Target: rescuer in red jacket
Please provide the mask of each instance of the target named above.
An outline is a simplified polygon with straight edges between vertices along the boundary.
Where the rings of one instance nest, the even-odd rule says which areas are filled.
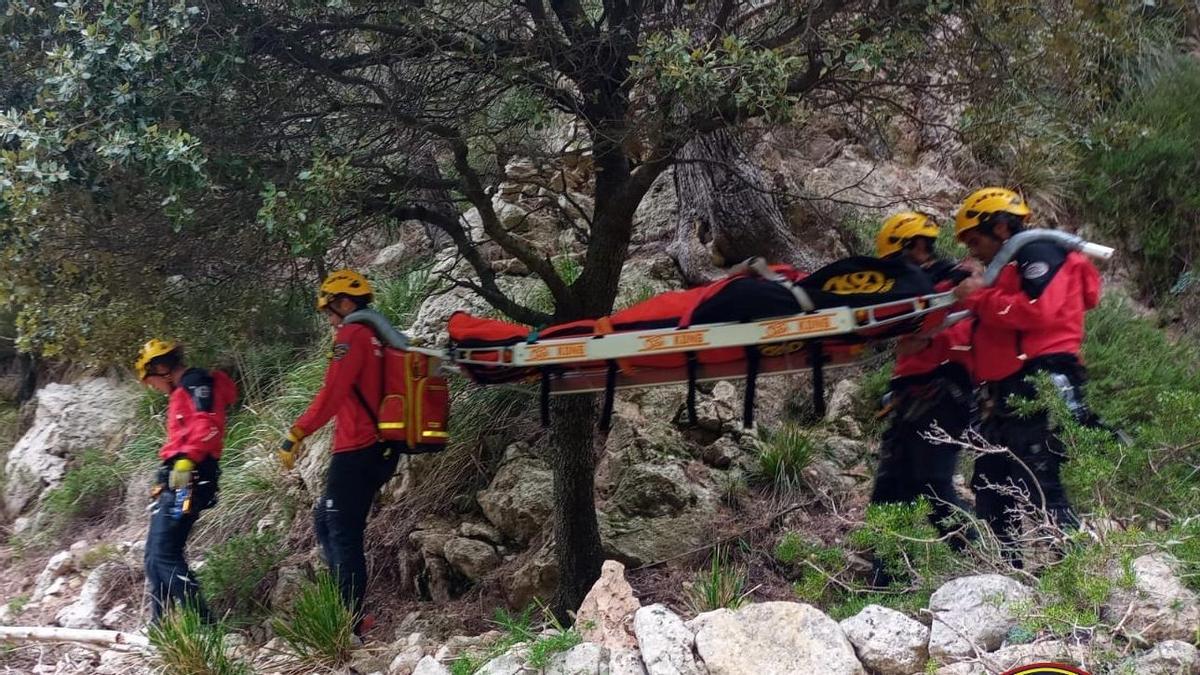
[[[336,420],[325,490],[314,508],[315,529],[327,563],[333,572],[346,605],[356,616],[355,633],[361,635],[373,625],[373,617],[362,614],[367,578],[363,538],[366,522],[373,500],[380,489],[394,474],[399,454],[379,438],[375,421],[377,406],[382,397],[383,352],[381,342],[367,325],[342,323],[346,316],[369,305],[373,291],[366,278],[354,271],[344,270],[330,274],[321,285],[316,306],[336,329],[330,361],[322,387],[306,411],[294,423],[278,454],[283,467],[290,471],[305,439],[332,419]]]
[[[145,385],[168,395],[166,440],[158,454],[162,461],[153,494],[157,498],[152,513],[144,559],[151,602],[152,621],[157,622],[171,602],[183,602],[191,605],[207,619],[208,613],[197,582],[186,561],[185,550],[187,539],[201,511],[216,505],[220,472],[218,463],[223,449],[227,409],[237,398],[237,387],[225,372],[186,367],[181,347],[174,343],[153,338],[143,346],[134,365],[139,378]]]
[[[925,436],[937,425],[952,437],[959,437],[969,426],[972,403],[972,389],[967,350],[957,348],[968,342],[969,324],[967,320],[927,338],[911,338],[902,341],[897,350],[897,359],[889,389],[889,425],[881,440],[879,463],[870,503],[905,503],[925,496],[933,507],[930,520],[943,536],[961,529],[950,520],[963,506],[956,496],[953,481],[958,459],[958,446],[931,440]],[[940,229],[927,215],[914,212],[902,212],[887,219],[876,237],[876,255],[880,258],[901,258],[926,272],[938,291],[947,291],[968,274],[953,263],[936,257],[934,248]],[[877,559],[874,570],[874,586],[887,586],[892,576]],[[971,536],[965,533],[948,539],[953,546],[961,548]]]
[[[1036,399],[1035,375],[1046,374],[1075,417],[1083,424],[1099,425],[1084,401],[1083,388],[1086,375],[1078,354],[1084,337],[1084,313],[1098,305],[1101,284],[1098,272],[1086,257],[1052,242],[1034,241],[1023,246],[990,287],[985,287],[979,273],[961,282],[953,292],[977,319],[972,344],[975,377],[981,382],[981,433],[991,444],[1008,448],[1011,453],[986,454],[977,459],[972,483],[978,515],[986,519],[1003,543],[1012,544],[1020,516],[1014,487],[1028,494],[1035,505],[1045,510],[1054,523],[1066,528],[1079,524],[1060,479],[1060,466],[1065,459],[1064,446],[1054,432],[1047,412],[1022,415],[1013,409],[1012,398]],[[1030,210],[1020,195],[1004,188],[983,188],[967,198],[956,216],[956,235],[979,261],[990,264],[1007,240],[1023,229]],[[1009,557],[1019,566],[1017,552],[1009,549]]]

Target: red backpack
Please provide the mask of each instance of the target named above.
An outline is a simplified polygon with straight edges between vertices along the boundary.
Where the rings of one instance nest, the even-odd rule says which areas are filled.
[[[377,407],[370,405],[356,388],[356,393],[376,424],[379,436],[383,440],[397,444],[404,443],[406,447],[402,452],[413,454],[435,452],[445,449],[449,436],[448,421],[450,400],[447,379],[439,374],[442,359],[411,347],[406,336],[399,332],[379,313],[369,309],[353,312],[344,319],[345,323],[359,323],[371,326],[382,343],[382,398]]]

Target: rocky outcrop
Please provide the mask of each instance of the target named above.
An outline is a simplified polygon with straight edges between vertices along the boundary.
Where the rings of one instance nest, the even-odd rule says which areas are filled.
[[[843,632],[850,641],[863,664],[880,675],[909,675],[923,669],[928,659],[929,628],[900,612],[877,605],[869,605],[858,614],[839,623]]]
[[[71,460],[87,449],[103,449],[113,442],[132,419],[136,410],[138,391],[127,383],[104,378],[89,378],[73,384],[50,384],[37,391],[37,406],[33,425],[9,452],[5,467],[4,508],[9,517],[16,517],[45,489],[60,484]]]
[[[836,622],[815,608],[805,604],[785,602],[767,602],[747,605],[735,611],[720,609],[697,616],[688,625],[695,633],[696,651],[710,675],[757,675],[770,672],[789,673],[823,673],[847,675],[866,675],[852,646]]]
[[[98,629],[102,627],[102,620],[113,589],[119,582],[121,576],[127,573],[127,568],[122,564],[114,562],[107,562],[98,566],[89,573],[76,601],[59,611],[56,617],[58,625],[68,628]]]
[[[929,643],[929,655],[942,663],[952,663],[975,655],[977,651],[991,651],[1000,647],[1008,631],[1017,624],[1017,612],[1021,604],[1032,600],[1032,590],[1018,582],[1003,576],[994,574],[965,577],[953,580],[940,587],[930,598],[929,608],[933,614]]]
[[[1108,575],[1114,580],[1114,589],[1104,607],[1105,619],[1118,625],[1127,637],[1143,644],[1150,644],[1167,640],[1193,640],[1200,629],[1200,596],[1183,584],[1177,573],[1179,561],[1165,553],[1156,553],[1135,558],[1127,572],[1120,563],[1113,563]]]
[[[486,517],[505,537],[524,544],[541,532],[551,516],[553,507],[551,494],[552,474],[546,462],[533,456],[522,455],[505,460],[487,489],[478,492],[477,500]]]

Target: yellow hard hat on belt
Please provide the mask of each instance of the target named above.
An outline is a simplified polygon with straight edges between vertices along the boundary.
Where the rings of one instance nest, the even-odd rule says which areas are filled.
[[[989,187],[976,191],[967,198],[958,212],[955,221],[956,237],[961,238],[965,232],[982,224],[991,214],[1002,212],[1022,217],[1029,216],[1031,212],[1022,196],[1016,192],[1005,188]]]
[[[145,343],[141,349],[135,362],[134,367],[139,379],[144,380],[147,376],[147,368],[150,362],[156,358],[166,355],[173,352],[178,349],[178,345],[174,342],[154,338]]]
[[[337,295],[344,295],[356,297],[369,296],[373,294],[373,290],[368,280],[360,273],[350,270],[338,270],[327,276],[320,286],[316,305],[318,310],[323,310]]]
[[[917,212],[908,211],[896,214],[885,220],[876,237],[876,257],[883,258],[892,255],[902,250],[909,241],[916,237],[928,237],[936,239],[939,234],[939,227],[927,215]]]

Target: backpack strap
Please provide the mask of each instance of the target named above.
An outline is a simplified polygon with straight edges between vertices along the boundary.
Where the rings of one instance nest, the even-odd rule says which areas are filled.
[[[695,352],[685,352],[686,362],[687,385],[686,404],[689,422],[693,426],[697,424],[696,389],[698,370],[698,359]]]
[[[551,375],[549,369],[545,368],[540,368],[541,384],[539,401],[540,419],[542,428],[548,428],[550,423],[550,409]]]

